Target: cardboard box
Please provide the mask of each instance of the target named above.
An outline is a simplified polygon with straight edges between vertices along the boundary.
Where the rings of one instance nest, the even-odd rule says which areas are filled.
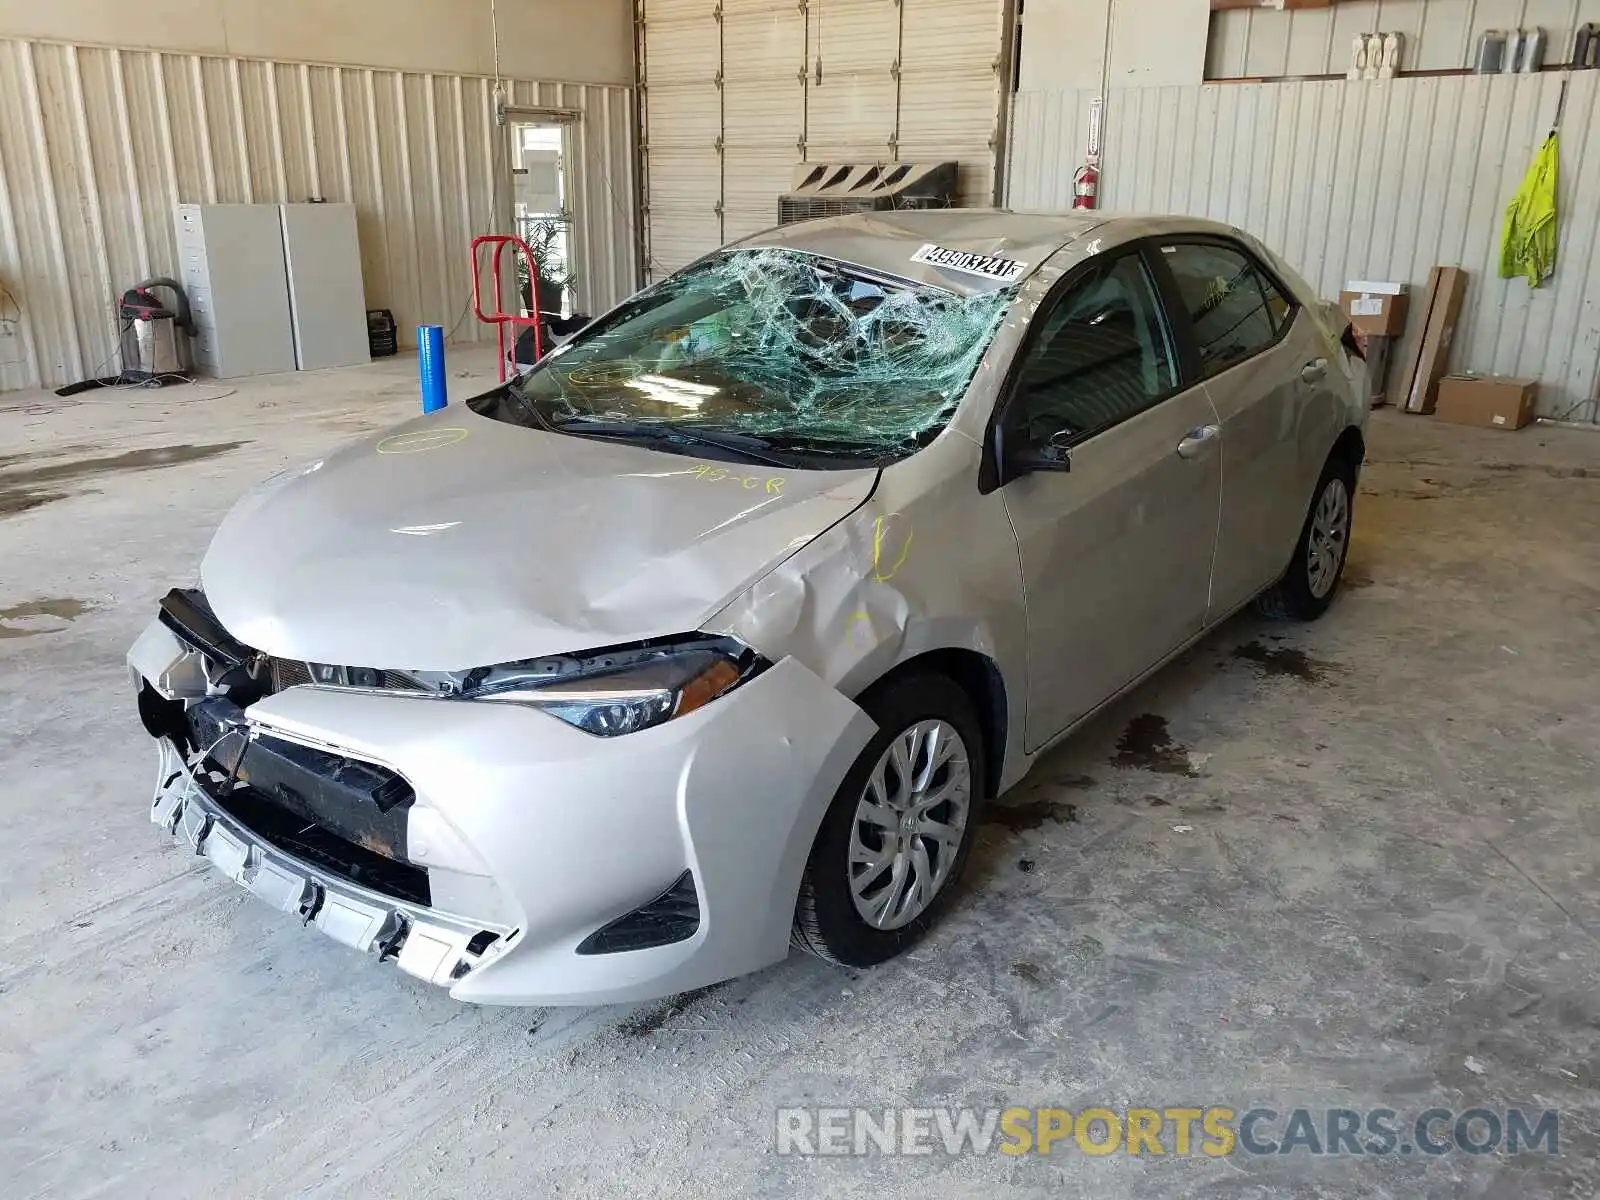
[[[1406,284],[1355,280],[1347,282],[1346,287],[1340,294],[1340,306],[1356,332],[1364,335],[1391,338],[1399,337],[1404,331],[1408,310],[1408,289]]]
[[[1406,411],[1425,414],[1434,412],[1438,381],[1447,373],[1449,355],[1466,292],[1468,274],[1458,267],[1436,266],[1431,271],[1421,333],[1411,352],[1402,380]]]
[[[1512,431],[1524,427],[1534,420],[1538,385],[1534,379],[1468,374],[1452,374],[1440,379],[1434,416],[1441,421]]]

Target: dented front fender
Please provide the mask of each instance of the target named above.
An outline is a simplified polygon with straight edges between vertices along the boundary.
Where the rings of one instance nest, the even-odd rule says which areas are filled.
[[[751,586],[705,626],[710,631],[734,635],[772,659],[795,658],[845,695],[855,697],[896,667],[933,651],[960,649],[980,654],[998,668],[1009,698],[1007,718],[1017,724],[1006,745],[1020,747],[1026,664],[1026,624],[1022,578],[1015,537],[999,494],[979,495],[976,484],[981,449],[966,437],[949,430],[921,453],[886,469],[874,494],[865,504]],[[1020,776],[1021,760],[1008,753],[1004,781]]]

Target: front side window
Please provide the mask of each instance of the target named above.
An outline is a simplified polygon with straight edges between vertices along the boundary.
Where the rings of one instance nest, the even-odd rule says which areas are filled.
[[[790,250],[766,249],[722,252],[646,291],[552,354],[507,389],[473,404],[481,415],[580,436],[639,441],[675,453],[702,454],[710,445],[731,456],[819,467],[886,463],[917,452],[948,425],[1015,292],[1012,288],[965,296]]]
[[[1161,246],[1163,257],[1174,278],[1184,306],[1192,323],[1200,355],[1202,375],[1210,378],[1271,345],[1292,315],[1293,305],[1241,250],[1211,242]]]
[[[1030,444],[1039,447],[1057,437],[1080,438],[1141,411],[1175,388],[1177,380],[1175,359],[1158,310],[1154,287],[1138,253],[1126,253],[1095,266],[1086,278],[1078,280],[1044,318],[1038,336],[1021,364],[1011,425]]]

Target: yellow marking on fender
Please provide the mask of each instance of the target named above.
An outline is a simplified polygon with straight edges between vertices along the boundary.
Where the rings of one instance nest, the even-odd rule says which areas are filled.
[[[882,567],[884,534],[886,522],[900,514],[889,514],[875,519],[873,545],[873,581],[883,583],[892,580],[904,564],[908,556],[913,537],[913,531],[908,529],[898,557],[886,573]]]
[[[459,427],[445,427],[436,429],[420,430],[393,435],[380,441],[376,448],[376,453],[384,455],[422,453],[456,444],[469,437],[469,430]]]
[[[867,628],[867,636],[869,643],[873,632],[870,614],[865,609],[859,609],[853,613],[847,621],[845,630],[846,642],[852,645],[857,645],[855,635],[858,623],[865,623]]]

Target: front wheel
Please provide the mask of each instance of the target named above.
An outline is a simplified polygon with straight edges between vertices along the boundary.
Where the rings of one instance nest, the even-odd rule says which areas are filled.
[[[1349,549],[1357,471],[1348,457],[1331,457],[1322,473],[1289,567],[1281,578],[1258,599],[1258,607],[1267,616],[1310,620],[1321,616],[1329,606],[1337,590]]]
[[[984,773],[983,744],[972,706],[965,692],[944,676],[925,675],[900,679],[861,701],[880,728],[847,775],[821,824],[800,888],[793,933],[793,944],[832,962],[857,968],[876,965],[904,951],[931,926],[950,898],[970,850]]]

